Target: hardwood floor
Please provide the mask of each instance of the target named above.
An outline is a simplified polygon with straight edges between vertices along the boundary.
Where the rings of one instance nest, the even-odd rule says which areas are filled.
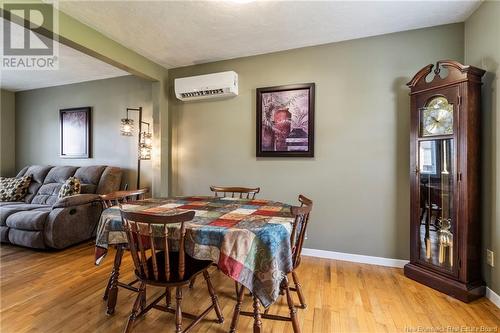
[[[490,332],[498,332],[500,324],[500,309],[484,298],[469,304],[465,304],[404,277],[401,269],[383,267],[307,257],[303,257],[299,273],[304,288],[308,309],[298,311],[302,332],[417,332],[418,328],[432,332],[459,332],[462,327],[491,328]],[[110,317],[105,314],[106,306],[102,296],[112,264],[114,251],[110,252],[99,268],[93,265],[93,244],[83,244],[61,252],[42,252],[2,244],[0,251],[0,273],[1,289],[0,332],[5,333],[42,332],[121,332],[133,303],[134,293],[120,288],[116,313]],[[215,314],[211,312],[193,332],[228,332],[234,304],[234,286],[233,281],[215,270],[212,274],[226,322],[221,325],[214,322]],[[174,332],[173,315],[153,310],[143,318],[138,320],[133,332]],[[194,313],[208,305],[209,299],[204,283],[199,278],[194,289],[185,292],[184,308]],[[264,332],[292,332],[290,323],[263,320]],[[127,280],[132,279],[132,263],[127,253],[122,266],[123,277]],[[252,332],[252,319],[241,316],[237,332]],[[272,307],[271,313],[287,314],[286,301],[282,299]],[[148,298],[159,294],[160,290],[149,288]],[[251,310],[251,297],[246,297],[244,309]]]

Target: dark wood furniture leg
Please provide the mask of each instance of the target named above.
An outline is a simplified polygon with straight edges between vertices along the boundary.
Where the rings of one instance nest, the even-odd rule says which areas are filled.
[[[117,251],[115,255],[114,264],[109,283],[108,284],[108,289],[107,293],[105,291],[105,295],[107,294],[107,315],[111,315],[114,313],[117,300],[118,290],[119,273],[124,249],[122,245],[117,246]],[[142,297],[140,293],[139,296]]]
[[[305,298],[302,291],[302,287],[299,280],[297,275],[295,271],[292,271],[292,276],[295,287],[291,290],[293,290],[297,292],[300,304],[300,308],[305,309],[307,306],[305,302]]]
[[[219,323],[223,323],[224,321],[218,300],[218,298],[215,292],[215,290],[211,282],[210,276],[208,272],[209,271],[204,271],[203,274],[204,277],[207,285],[208,291],[211,297],[212,303],[216,313],[218,320]]]
[[[171,292],[169,287],[167,287],[166,290],[166,297],[165,295],[166,301],[166,306],[168,309],[171,305]]]
[[[289,307],[290,315],[290,319],[292,323],[293,331],[295,333],[301,333],[301,332],[299,324],[296,313],[296,309],[291,295],[288,282],[288,278],[286,276],[283,281],[283,284],[286,295],[288,307]]]
[[[134,303],[132,311],[128,319],[126,326],[124,330],[124,333],[130,333],[132,330],[133,325],[138,316],[139,310],[143,310],[143,300],[145,296],[145,284],[141,283],[138,294]]]
[[[259,306],[260,306],[259,301],[254,295],[253,300],[253,309],[254,319],[253,332],[256,333],[261,333],[262,325],[261,316]]]
[[[180,287],[176,287],[176,308],[175,317],[176,329],[176,333],[182,333],[182,312],[181,308],[182,296],[182,287],[178,286]]]
[[[244,295],[244,287],[243,285],[239,285],[235,280],[235,285],[237,293],[237,300],[230,327],[230,333],[235,333],[238,322]]]
[[[111,284],[112,278],[112,274],[110,274],[107,285],[105,289],[104,295],[103,296],[103,300],[107,301],[109,296],[109,291]]]

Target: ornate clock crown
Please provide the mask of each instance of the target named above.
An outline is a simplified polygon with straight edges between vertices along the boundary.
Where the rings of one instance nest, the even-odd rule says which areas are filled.
[[[475,81],[479,83],[481,82],[481,77],[484,75],[485,71],[476,67],[468,65],[464,65],[454,60],[441,60],[436,62],[436,64],[430,64],[422,68],[406,85],[410,88],[412,94],[416,92],[449,84],[451,82],[459,82],[467,80]],[[431,81],[427,82],[426,78],[433,70],[434,67],[434,76]],[[443,67],[448,71],[448,75],[445,78],[440,76]]]

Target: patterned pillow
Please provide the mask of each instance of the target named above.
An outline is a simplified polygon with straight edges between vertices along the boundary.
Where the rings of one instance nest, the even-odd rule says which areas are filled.
[[[20,201],[27,194],[30,183],[31,183],[32,177],[30,174],[29,176],[25,176],[18,178],[12,178],[0,177],[0,201],[5,202]]]
[[[81,188],[81,184],[79,179],[75,177],[69,177],[61,187],[58,196],[58,198],[62,198],[75,195],[80,194]]]

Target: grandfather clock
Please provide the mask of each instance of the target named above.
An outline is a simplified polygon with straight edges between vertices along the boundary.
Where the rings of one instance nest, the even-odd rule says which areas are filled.
[[[405,266],[404,273],[408,277],[465,302],[469,302],[484,295],[485,287],[481,277],[481,255],[479,210],[480,160],[479,151],[481,78],[486,71],[449,60],[442,60],[421,69],[409,83],[411,100],[411,228],[410,263]]]

